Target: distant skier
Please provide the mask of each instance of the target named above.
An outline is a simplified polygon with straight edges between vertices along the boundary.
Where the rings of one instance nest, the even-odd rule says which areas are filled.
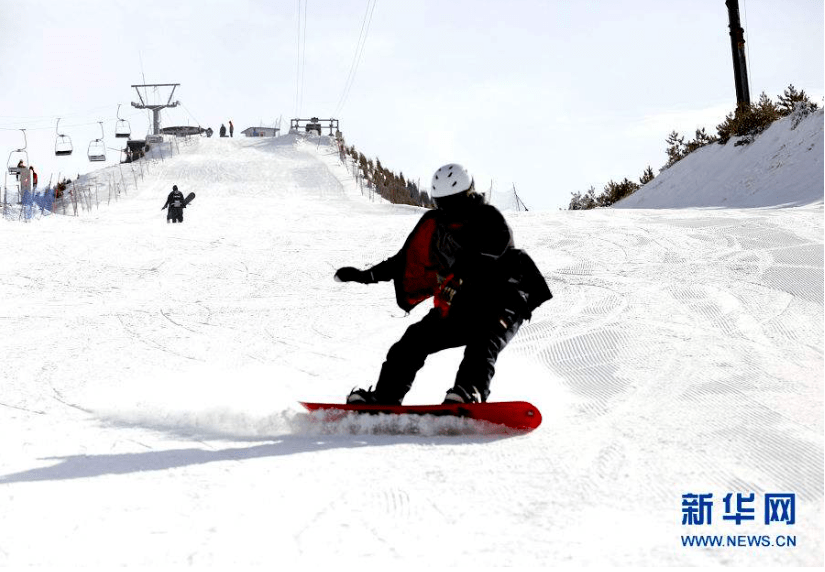
[[[524,251],[514,248],[511,230],[500,212],[474,191],[474,180],[462,166],[450,163],[438,169],[432,179],[431,194],[438,208],[424,214],[397,254],[364,271],[351,267],[340,268],[335,275],[336,281],[368,284],[394,280],[397,305],[407,312],[429,297],[434,297],[434,308],[419,322],[410,326],[400,340],[392,346],[381,369],[375,388],[353,390],[347,398],[348,403],[401,404],[427,356],[448,348],[467,346],[452,389],[447,392],[444,403],[486,402],[497,357],[537,307],[552,297],[544,278],[531,259]]]
[[[162,209],[168,208],[167,215],[167,223],[172,222],[172,223],[183,222],[183,210],[185,207],[185,197],[178,189],[177,185],[173,185],[173,190],[168,196],[167,200]]]
[[[234,126],[231,120],[229,122],[229,129],[230,137],[233,137],[234,131]]]
[[[219,133],[220,137],[226,137],[226,128],[224,124],[221,124],[220,130]]]

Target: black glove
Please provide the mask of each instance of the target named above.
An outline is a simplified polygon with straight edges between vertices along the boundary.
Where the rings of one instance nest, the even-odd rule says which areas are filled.
[[[353,267],[344,267],[337,270],[334,276],[334,279],[339,282],[356,282],[364,284],[368,284],[374,282],[371,272],[359,270]]]

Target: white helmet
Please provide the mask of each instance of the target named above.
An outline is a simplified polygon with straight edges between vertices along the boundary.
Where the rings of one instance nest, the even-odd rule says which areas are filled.
[[[458,164],[448,164],[439,168],[434,174],[431,185],[431,198],[441,198],[465,192],[474,188],[474,181],[465,168]]]

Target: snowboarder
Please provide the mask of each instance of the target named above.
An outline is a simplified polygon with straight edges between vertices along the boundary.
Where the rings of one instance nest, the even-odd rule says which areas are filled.
[[[162,209],[166,209],[168,206],[167,217],[167,223],[172,222],[172,223],[183,222],[183,210],[185,207],[185,197],[178,189],[177,185],[173,185],[173,190],[168,196],[167,200]]]
[[[553,297],[546,282],[532,260],[525,252],[514,247],[511,230],[500,212],[474,191],[474,180],[464,168],[457,164],[448,164],[438,169],[432,178],[431,193],[437,207],[423,215],[397,254],[366,270],[349,267],[340,268],[334,276],[337,281],[367,284],[393,280],[398,305],[407,312],[429,297],[434,297],[434,308],[419,322],[410,326],[402,337],[389,351],[374,389],[354,389],[348,397],[347,403],[401,404],[428,355],[453,347],[466,346],[453,388],[447,391],[444,403],[486,402],[498,355],[539,305]]]
[[[234,131],[234,126],[231,120],[229,122],[229,129],[230,137],[233,137]]]
[[[221,124],[220,130],[219,133],[220,137],[226,137],[226,128],[224,124]]]

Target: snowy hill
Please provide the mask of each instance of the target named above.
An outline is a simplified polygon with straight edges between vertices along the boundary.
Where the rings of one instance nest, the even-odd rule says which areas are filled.
[[[792,115],[775,122],[749,145],[737,145],[741,138],[733,138],[724,145],[712,144],[695,151],[662,173],[631,196],[615,204],[613,208],[670,208],[715,207],[738,208],[792,206],[822,203],[825,184],[823,177],[823,109],[802,118]]]
[[[155,166],[128,196],[78,217],[50,216],[25,223],[2,221],[0,381],[0,566],[111,569],[118,566],[239,569],[329,565],[489,566],[614,565],[823,565],[823,205],[757,210],[693,209],[507,213],[519,246],[532,254],[555,293],[501,355],[490,399],[527,399],[541,408],[545,422],[529,435],[493,433],[481,426],[425,420],[411,427],[371,418],[324,427],[300,410],[297,400],[342,401],[352,387],[373,383],[389,346],[428,309],[423,305],[407,317],[395,305],[391,285],[336,284],[331,277],[339,265],[368,266],[394,253],[423,211],[373,202],[361,194],[324,139],[200,139]],[[430,358],[408,398],[409,403],[435,402],[451,385],[460,349]],[[197,194],[181,225],[168,225],[160,208],[173,184]],[[766,495],[795,494],[795,522],[766,520]],[[711,495],[712,522],[683,525],[690,494]],[[772,546],[684,547],[699,536],[769,539]],[[691,157],[656,180],[686,176]],[[753,185],[766,190],[770,170],[755,172]],[[755,520],[735,523],[738,505]],[[802,162],[803,144],[788,159]],[[796,546],[777,546],[791,536]],[[733,510],[722,499],[732,493]]]

